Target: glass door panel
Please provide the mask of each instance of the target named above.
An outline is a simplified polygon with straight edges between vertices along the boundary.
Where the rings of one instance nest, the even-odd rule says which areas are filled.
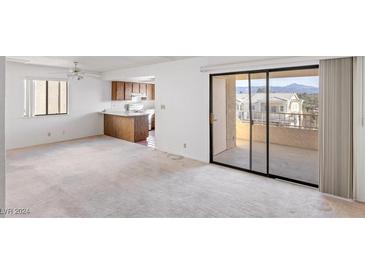
[[[240,74],[235,76],[235,103],[234,101],[235,109],[234,113],[235,119],[234,127],[235,131],[235,139],[234,150],[236,155],[236,166],[246,169],[250,169],[250,120],[249,93],[249,83],[248,74]]]
[[[211,116],[212,138],[212,156],[214,162],[220,163],[244,169],[250,169],[250,126],[249,87],[248,74],[234,74],[228,75],[213,76],[212,83],[212,103]]]
[[[262,73],[250,73],[250,93],[251,115],[251,169],[254,171],[267,174],[267,145],[266,141],[267,131],[266,118],[267,114],[266,109],[267,91],[267,87],[266,72]]]
[[[269,122],[270,126],[269,135],[269,153],[270,157],[269,166],[269,173],[275,175],[312,184],[318,185],[319,180],[318,127],[318,114],[319,106],[318,102],[319,88],[319,83],[318,68],[310,69],[303,69],[276,71],[269,73],[270,92],[269,111],[270,109]]]

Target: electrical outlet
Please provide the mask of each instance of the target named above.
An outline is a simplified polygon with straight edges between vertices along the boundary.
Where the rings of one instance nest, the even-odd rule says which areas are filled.
[[[51,135],[51,132],[48,132],[48,137],[52,136]]]
[[[161,110],[165,110],[166,108],[166,107],[163,103],[161,106]]]
[[[187,144],[185,142],[183,145],[184,149],[188,148],[187,147]]]

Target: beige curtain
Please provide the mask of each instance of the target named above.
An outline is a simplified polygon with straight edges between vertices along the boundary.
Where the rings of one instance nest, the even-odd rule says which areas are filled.
[[[365,81],[365,61],[364,57],[354,57],[353,76],[353,145],[353,198],[358,201],[365,202],[365,156],[365,98],[364,93]]]
[[[0,209],[4,209],[5,207],[5,58],[4,56],[0,56]],[[4,217],[3,211],[0,212],[0,217]]]
[[[353,176],[352,167],[352,104],[353,62],[352,58],[339,58],[320,61],[320,163],[320,191],[331,194],[347,198],[352,198],[352,191],[353,185],[352,180]]]

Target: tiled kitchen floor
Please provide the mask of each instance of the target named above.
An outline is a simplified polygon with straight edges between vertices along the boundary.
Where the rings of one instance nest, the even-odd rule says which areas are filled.
[[[155,130],[151,130],[150,132],[149,130],[149,135],[147,139],[145,141],[141,141],[137,143],[139,144],[153,148],[155,148]]]

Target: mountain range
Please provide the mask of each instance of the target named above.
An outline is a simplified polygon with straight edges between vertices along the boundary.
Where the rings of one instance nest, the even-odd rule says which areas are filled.
[[[298,83],[294,83],[286,86],[270,86],[270,92],[277,93],[305,93],[310,94],[319,92],[319,88],[317,87],[305,85],[297,84]],[[237,93],[248,93],[248,87],[240,87],[240,86],[236,88]],[[251,86],[251,91],[255,93],[256,92],[260,89],[263,90],[265,89],[265,86]]]

